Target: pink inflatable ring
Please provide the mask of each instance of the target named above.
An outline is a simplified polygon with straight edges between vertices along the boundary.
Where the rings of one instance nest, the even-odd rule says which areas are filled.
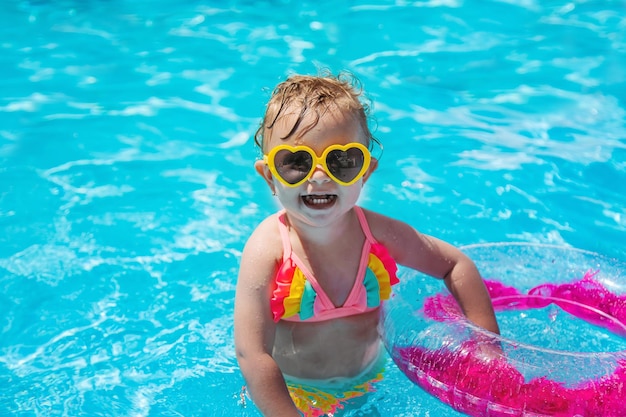
[[[381,331],[386,347],[395,362],[411,381],[460,412],[474,416],[626,416],[626,263],[589,252],[546,245],[506,244],[469,245],[463,249],[476,263],[486,281],[500,324],[502,337],[478,328],[465,319],[453,298],[438,281],[416,274],[404,273],[393,299],[384,307]]]

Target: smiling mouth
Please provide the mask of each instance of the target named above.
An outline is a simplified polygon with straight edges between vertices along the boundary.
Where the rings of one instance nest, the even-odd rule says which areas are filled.
[[[302,196],[302,199],[305,204],[310,207],[321,208],[331,205],[336,201],[338,195],[330,194],[326,194],[324,195],[308,195]]]

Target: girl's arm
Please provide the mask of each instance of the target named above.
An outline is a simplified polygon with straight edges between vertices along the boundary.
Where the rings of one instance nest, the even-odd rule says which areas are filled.
[[[443,279],[447,287],[458,303],[466,317],[477,325],[499,335],[499,329],[489,294],[482,278],[474,263],[456,247],[434,237],[422,234],[406,223],[367,211],[368,220],[375,237],[385,246],[397,263],[419,271],[437,278]]]
[[[270,242],[278,232],[272,229],[271,222],[264,221],[252,235],[243,251],[236,291],[234,321],[236,354],[239,365],[247,385],[247,389],[256,405],[263,415],[274,416],[297,417],[301,415],[291,399],[281,371],[272,356],[275,328],[270,312],[271,281],[275,272],[276,264],[276,256],[272,254]]]

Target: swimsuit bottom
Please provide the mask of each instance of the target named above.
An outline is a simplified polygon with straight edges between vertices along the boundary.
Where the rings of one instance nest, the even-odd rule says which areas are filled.
[[[292,399],[299,410],[303,413],[304,417],[316,417],[327,416],[332,417],[340,409],[357,409],[367,401],[367,394],[375,391],[375,384],[383,379],[384,368],[387,356],[381,352],[369,366],[357,376],[351,377],[334,378],[320,381],[297,378],[285,375],[286,383]]]

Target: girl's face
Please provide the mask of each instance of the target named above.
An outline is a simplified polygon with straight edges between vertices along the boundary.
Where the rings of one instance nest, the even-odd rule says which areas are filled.
[[[372,159],[370,166],[363,176],[353,184],[345,186],[334,181],[320,164],[316,166],[310,178],[300,185],[293,187],[287,186],[274,177],[265,161],[257,161],[254,168],[263,176],[288,213],[292,222],[297,221],[309,226],[320,226],[329,225],[351,209],[356,203],[359,197],[364,183],[376,167],[377,161]],[[271,130],[266,130],[264,138],[266,147],[264,152],[268,153],[278,145],[308,146],[320,157],[325,149],[332,145],[344,145],[355,142],[366,145],[366,135],[357,119],[353,117],[347,117],[339,112],[331,109],[322,116],[314,127],[303,133],[297,132],[285,140],[281,140],[291,131],[296,115],[287,115],[277,121]],[[310,115],[302,121],[301,126],[308,126]]]

